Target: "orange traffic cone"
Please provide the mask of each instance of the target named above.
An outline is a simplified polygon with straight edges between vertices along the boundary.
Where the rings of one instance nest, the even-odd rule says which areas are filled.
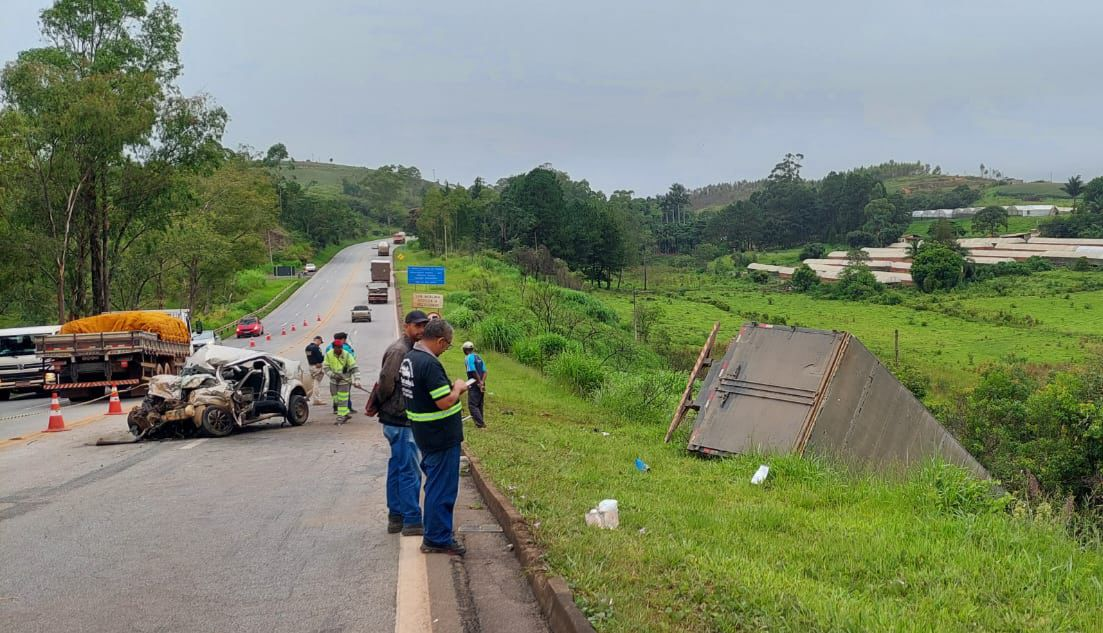
[[[294,332],[296,331],[296,327],[295,324],[292,324],[291,327],[291,331]]]
[[[308,323],[307,319],[304,318],[303,323],[303,328],[308,327]]]
[[[318,322],[320,322],[322,321],[319,313],[316,317],[316,321]]]
[[[265,336],[266,341],[271,341],[271,336],[270,334],[266,334],[266,338]]]
[[[249,347],[251,348],[255,348],[256,346],[255,339],[250,338]]]
[[[284,336],[287,334],[286,327],[283,327],[281,331],[281,335]]]
[[[48,426],[45,432],[59,432],[68,430],[65,425],[61,411],[58,395],[55,391],[52,396],[50,408],[51,414],[49,419]]]
[[[112,389],[109,401],[109,407],[107,415],[126,415],[122,408],[121,402],[116,385],[112,385]]]

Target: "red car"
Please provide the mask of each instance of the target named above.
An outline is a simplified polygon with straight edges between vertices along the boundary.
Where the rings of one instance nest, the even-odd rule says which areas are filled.
[[[238,321],[236,328],[236,338],[249,337],[258,337],[264,335],[264,329],[260,319],[255,316],[246,316]]]

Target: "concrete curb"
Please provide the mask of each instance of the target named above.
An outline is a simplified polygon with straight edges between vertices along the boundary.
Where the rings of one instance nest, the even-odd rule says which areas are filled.
[[[489,510],[501,526],[511,544],[529,582],[534,595],[553,633],[594,633],[595,629],[575,603],[572,592],[562,577],[549,575],[543,561],[543,553],[533,538],[527,522],[520,513],[483,473],[481,463],[464,444],[463,453],[469,461],[471,475]]]

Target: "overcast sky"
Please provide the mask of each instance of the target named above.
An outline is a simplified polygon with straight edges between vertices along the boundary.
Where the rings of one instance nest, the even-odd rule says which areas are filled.
[[[803,152],[807,177],[890,159],[930,161],[946,171],[976,173],[981,163],[1020,178],[1061,180],[1076,173],[1089,178],[1103,173],[1103,83],[1098,77],[1103,51],[1098,42],[1103,3],[1086,0],[929,0],[925,2],[790,0],[786,3],[682,0],[677,2],[578,0],[536,3],[513,0],[388,2],[344,0],[175,0],[183,30],[184,93],[209,92],[232,116],[225,143],[263,148],[283,141],[294,157],[369,166],[396,163],[418,166],[426,177],[465,183],[480,175],[491,181],[548,162],[606,192],[628,188],[643,196],[660,192],[675,180],[694,187],[716,182],[763,177],[785,152]],[[1,0],[0,5],[0,60],[9,61],[22,49],[40,45],[37,16],[48,0]]]

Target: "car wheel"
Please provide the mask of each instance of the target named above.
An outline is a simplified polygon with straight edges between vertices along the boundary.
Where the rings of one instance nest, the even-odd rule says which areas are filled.
[[[203,428],[207,433],[214,437],[224,437],[228,435],[233,431],[234,423],[232,416],[229,411],[223,408],[215,406],[208,406],[203,412],[201,420]]]
[[[367,319],[368,322],[372,322],[372,318],[369,316]]]
[[[2,391],[0,391],[0,402],[7,401],[9,400],[11,393],[10,391],[6,390]]]
[[[301,426],[309,419],[309,403],[306,397],[302,395],[296,394],[291,396],[286,419],[292,426]]]

